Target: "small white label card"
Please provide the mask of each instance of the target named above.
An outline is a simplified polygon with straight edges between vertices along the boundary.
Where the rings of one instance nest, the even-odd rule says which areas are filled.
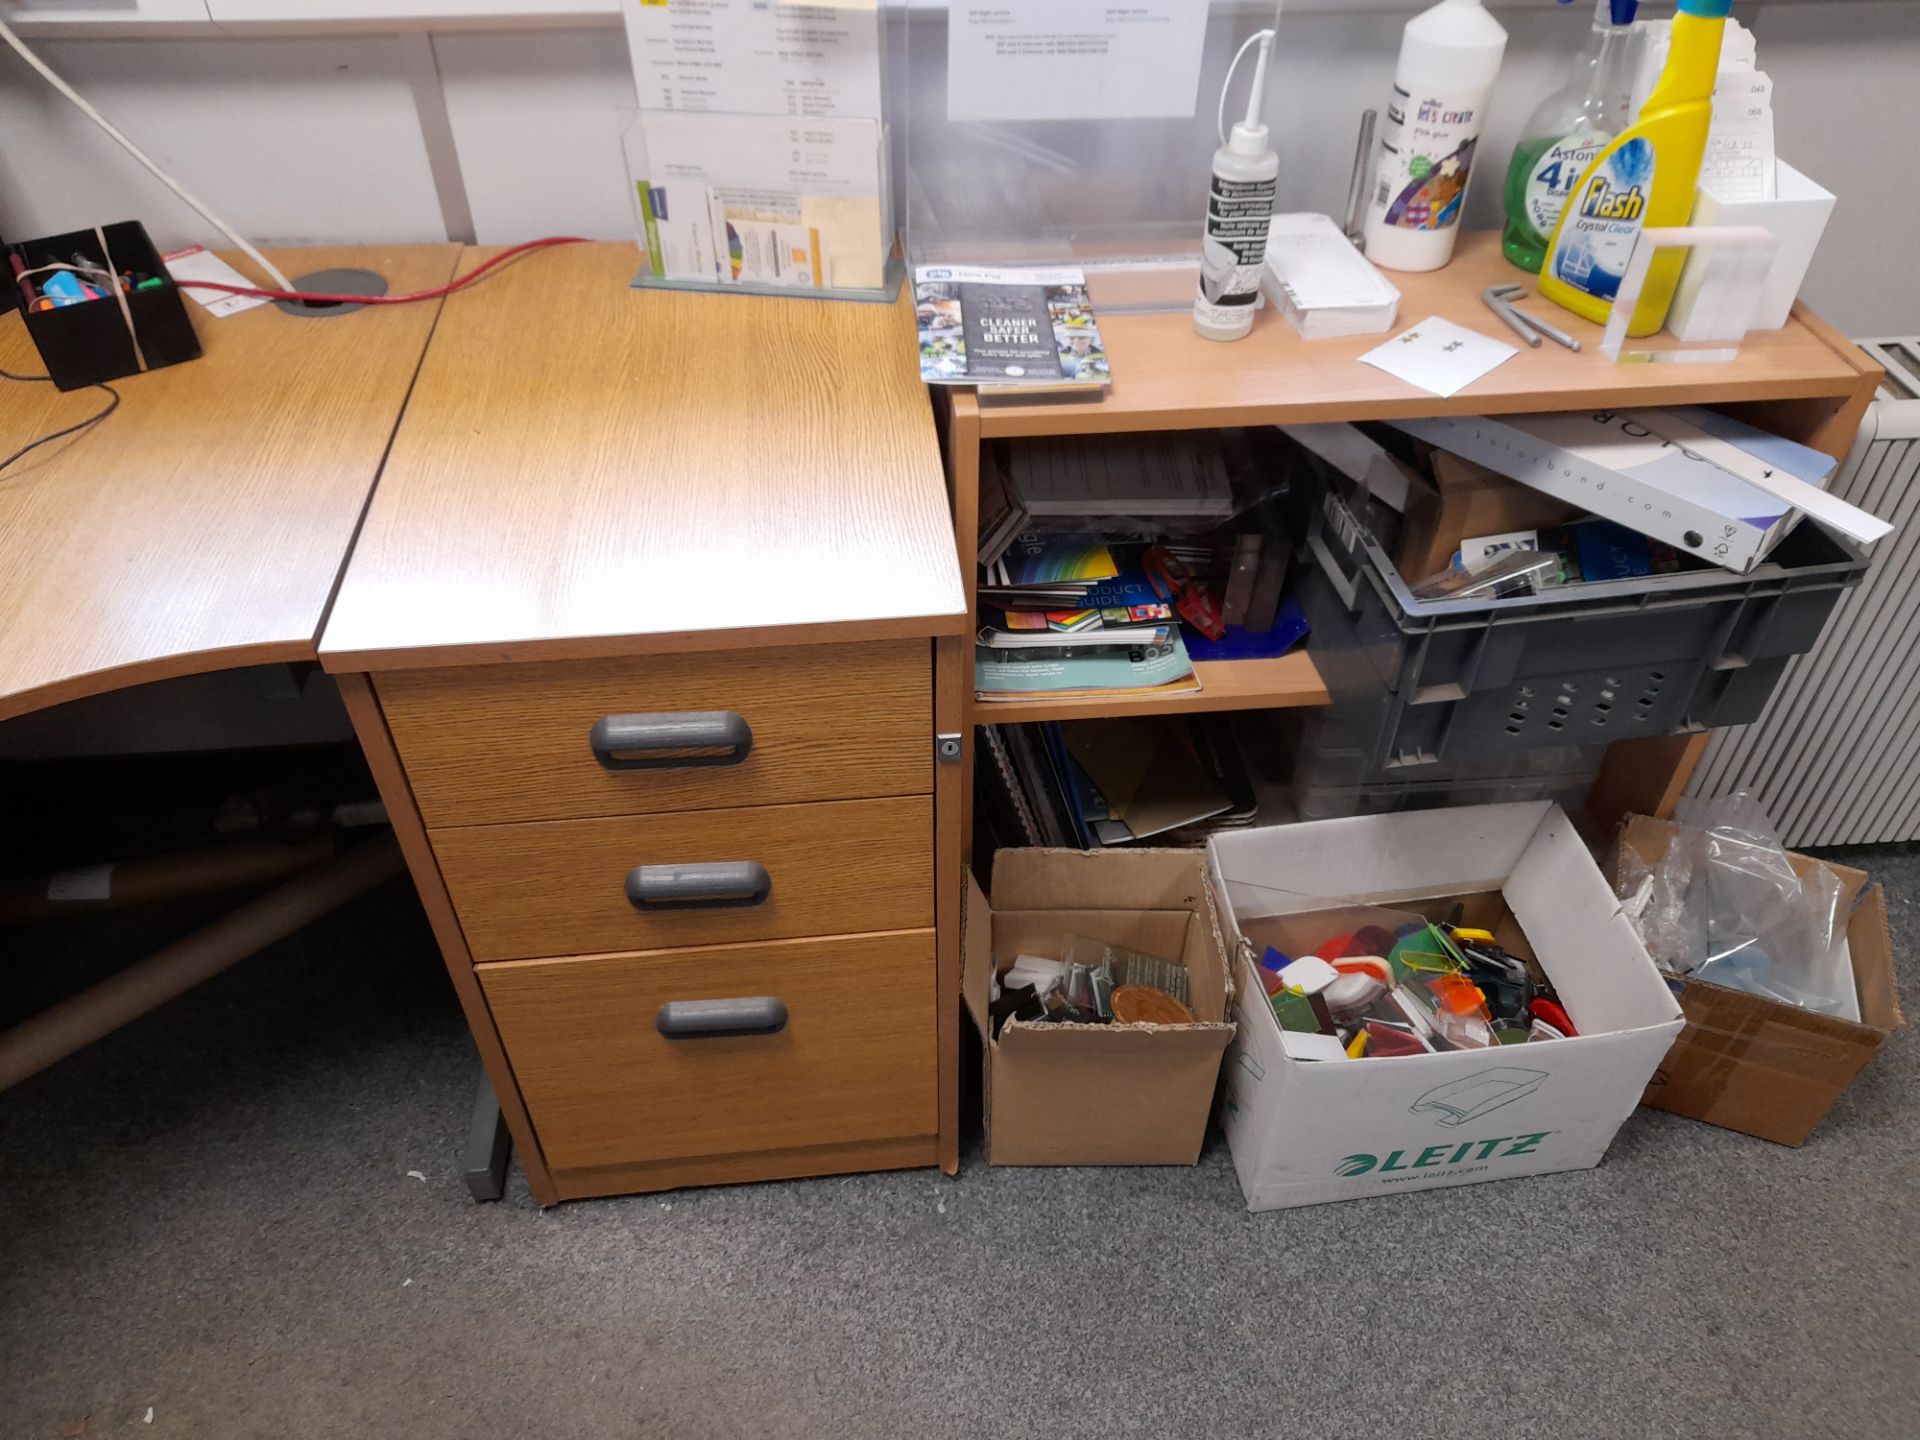
[[[193,280],[217,282],[247,288],[262,288],[260,282],[254,281],[202,246],[194,245],[181,250],[165,253],[161,258],[174,281]],[[184,293],[214,317],[223,318],[270,303],[262,297],[235,295],[220,291],[185,289]]]
[[[1518,349],[1436,316],[1428,318],[1359,357],[1361,361],[1438,396],[1449,397],[1518,353]]]

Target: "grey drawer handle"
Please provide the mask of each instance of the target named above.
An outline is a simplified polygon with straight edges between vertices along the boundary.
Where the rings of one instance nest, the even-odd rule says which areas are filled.
[[[625,896],[636,910],[749,908],[766,902],[771,892],[771,877],[763,865],[752,861],[648,865],[632,868],[625,880]]]
[[[749,755],[753,744],[752,730],[743,716],[729,711],[607,715],[595,722],[590,733],[590,744],[597,761],[608,770],[659,769],[739,764]]]
[[[690,1039],[775,1034],[784,1029],[789,1015],[784,1004],[778,997],[764,996],[695,1001],[668,1002],[660,1007],[656,1022],[659,1033],[668,1039]]]

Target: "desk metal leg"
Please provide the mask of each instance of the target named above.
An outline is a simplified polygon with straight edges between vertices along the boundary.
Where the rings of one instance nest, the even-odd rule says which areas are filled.
[[[504,1193],[507,1166],[511,1150],[510,1138],[494,1091],[483,1067],[481,1071],[463,1157],[463,1171],[470,1193],[475,1201],[498,1201]]]

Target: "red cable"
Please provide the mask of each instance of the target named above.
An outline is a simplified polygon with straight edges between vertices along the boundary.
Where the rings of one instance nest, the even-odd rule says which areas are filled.
[[[467,287],[495,267],[516,256],[535,249],[574,243],[589,243],[585,237],[557,236],[533,240],[510,247],[445,285],[434,289],[407,294],[374,296],[271,290],[200,280],[175,281],[177,288],[208,289],[236,295],[324,304],[345,303],[373,305],[404,304],[445,297]]]

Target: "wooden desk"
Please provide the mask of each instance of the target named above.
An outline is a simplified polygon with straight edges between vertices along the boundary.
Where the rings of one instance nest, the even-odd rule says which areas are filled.
[[[219,320],[188,303],[205,353],[198,360],[113,382],[123,402],[99,427],[41,448],[0,474],[0,719],[146,682],[269,663],[312,662],[323,617],[440,307],[435,301],[308,319],[266,305]],[[390,842],[376,841],[326,859],[324,846],[268,857],[257,876],[282,882],[223,917],[0,1036],[0,1089],[45,1066],[391,876],[399,864]],[[290,275],[346,265],[377,269],[397,292],[429,289],[451,278],[459,246],[278,250],[273,258]],[[94,413],[105,401],[97,390],[61,394],[48,384],[0,381],[0,455]],[[20,375],[45,373],[19,316],[0,318],[0,366]]]
[[[437,302],[373,309],[330,319],[295,318],[270,305],[215,320],[188,302],[205,351],[202,359],[114,382],[124,400],[116,414],[83,435],[53,443],[0,473],[0,551],[6,555],[6,582],[0,586],[0,718],[145,681],[263,663],[313,660],[319,627],[439,309]],[[397,291],[430,288],[451,277],[460,247],[437,246],[274,251],[289,274],[348,264],[379,269]],[[97,390],[60,394],[50,385],[0,382],[0,454],[86,416],[105,402]],[[0,318],[0,367],[19,373],[45,373],[20,317]]]
[[[912,307],[631,291],[633,246],[613,243],[538,255],[446,305],[319,649],[340,682],[538,1199],[901,1165],[957,1164],[959,763],[936,761],[936,733],[957,734],[967,669],[965,605],[931,409],[912,371]],[[727,711],[753,736],[747,751],[730,732],[685,741],[740,762],[633,771],[600,763],[588,734],[603,717],[672,715],[699,724]],[[660,910],[629,898],[628,869],[724,861],[762,867],[733,908]],[[666,1038],[663,1004],[742,997],[780,1001],[787,1021],[723,1038]]]

